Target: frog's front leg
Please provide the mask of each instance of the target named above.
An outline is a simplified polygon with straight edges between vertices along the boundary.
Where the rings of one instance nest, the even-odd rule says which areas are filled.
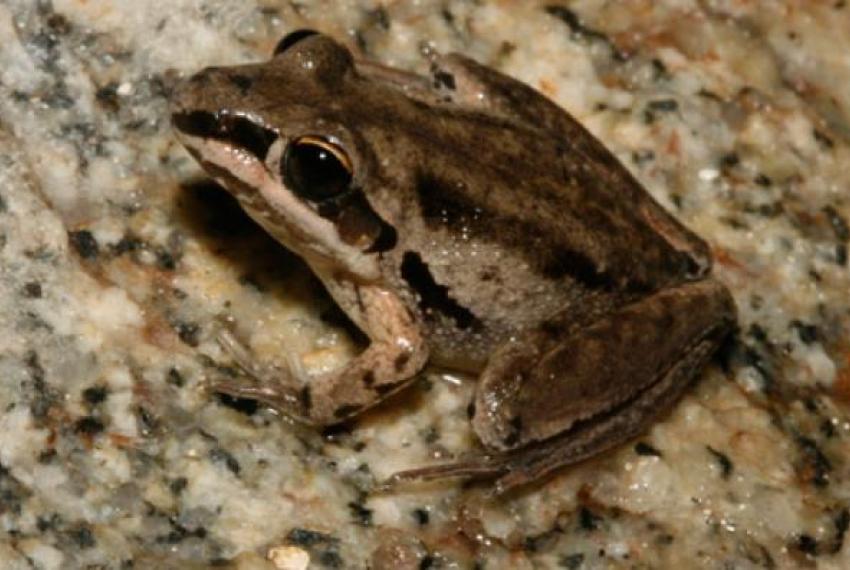
[[[323,426],[338,423],[377,403],[391,393],[400,388],[423,367],[428,357],[428,349],[415,318],[396,295],[380,287],[371,285],[359,285],[351,288],[358,305],[358,323],[370,339],[370,344],[364,351],[341,368],[321,375],[309,377],[298,364],[285,369],[269,369],[257,364],[248,352],[227,335],[222,337],[222,344],[245,371],[257,381],[256,385],[233,383],[217,384],[214,389],[235,397],[256,399],[296,419],[310,424]]]
[[[583,460],[638,435],[676,402],[734,325],[735,307],[726,287],[710,279],[668,288],[614,311],[587,326],[557,330],[545,325],[495,352],[480,379],[475,399],[474,430],[486,447],[493,451],[491,455],[454,464],[433,466],[397,474],[390,481],[451,476],[502,476],[495,486],[498,493],[539,478],[557,468]]]

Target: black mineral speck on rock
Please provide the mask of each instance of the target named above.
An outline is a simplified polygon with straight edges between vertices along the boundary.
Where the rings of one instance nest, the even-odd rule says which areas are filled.
[[[826,206],[823,210],[824,214],[826,215],[835,236],[840,242],[846,242],[850,241],[850,226],[843,216],[832,206]]]
[[[78,545],[80,549],[86,549],[94,547],[96,545],[96,541],[91,529],[86,526],[81,525],[68,531],[68,535],[71,540]]]
[[[185,384],[185,379],[181,373],[175,368],[170,368],[167,373],[166,378],[167,383],[179,388],[182,388]]]
[[[355,502],[353,501],[348,503],[348,507],[354,518],[355,523],[361,526],[372,526],[372,517],[373,513],[372,509],[367,508],[360,502]]]
[[[797,549],[804,553],[815,557],[818,553],[818,543],[816,539],[809,535],[804,533],[797,536],[796,545]]]
[[[42,297],[42,288],[40,283],[36,282],[29,282],[24,285],[23,290],[23,295],[28,298],[33,299],[37,299]]]
[[[214,462],[223,464],[227,469],[237,476],[240,475],[241,467],[238,461],[231,453],[224,449],[219,447],[209,450],[209,457]]]
[[[166,249],[157,247],[154,252],[156,257],[158,267],[164,271],[173,271],[176,267],[177,263],[175,255]]]
[[[835,249],[835,263],[838,265],[843,267],[847,265],[848,257],[848,250],[846,244],[840,243],[842,244],[836,244]]]
[[[832,464],[819,448],[816,441],[808,437],[800,436],[797,441],[802,453],[803,459],[801,471],[804,479],[818,487],[826,487],[829,483],[829,474],[832,469]]]
[[[251,416],[255,414],[259,408],[259,402],[256,400],[244,398],[238,398],[222,393],[217,393],[216,396],[219,402],[224,406],[246,415]]]
[[[559,566],[568,570],[579,570],[583,565],[586,556],[582,553],[575,553],[561,556],[559,560]]]
[[[427,525],[430,521],[430,514],[426,509],[418,508],[413,510],[413,516],[417,523],[421,526]]]
[[[144,435],[149,435],[158,428],[159,423],[155,416],[144,406],[138,406],[135,411],[138,418]]]
[[[38,531],[43,533],[57,529],[60,525],[62,521],[61,516],[57,513],[53,513],[49,515],[38,516],[36,522],[36,527]]]
[[[846,533],[850,525],[850,511],[847,507],[843,508],[834,516],[833,521],[835,532],[835,536],[830,549],[830,554],[835,554],[842,550]]]
[[[105,401],[108,395],[107,387],[98,385],[99,386],[92,386],[85,389],[82,394],[84,401],[88,404],[93,406]]]
[[[734,465],[730,458],[724,453],[717,450],[710,446],[706,446],[707,451],[714,457],[721,469],[721,476],[724,480],[729,478],[734,469]]]
[[[287,543],[308,548],[323,543],[331,543],[337,541],[333,536],[320,532],[302,528],[294,528],[287,534]]]
[[[69,239],[72,246],[82,259],[93,259],[97,257],[99,253],[99,245],[92,233],[88,230],[80,230],[78,231],[73,231],[69,233]]]
[[[640,442],[636,443],[634,447],[635,453],[641,456],[649,456],[662,457],[662,453],[658,449],[651,445],[645,442]]]
[[[105,428],[104,424],[98,419],[92,416],[86,416],[75,422],[74,430],[77,434],[92,436],[102,432]]]
[[[315,560],[318,568],[341,568],[345,567],[342,559],[338,552],[338,546],[339,540],[334,536],[321,532],[303,528],[295,527],[287,534],[286,543],[302,547],[310,551],[311,555],[311,560]]]
[[[790,326],[795,329],[802,342],[807,345],[810,345],[818,341],[820,336],[817,326],[797,320],[792,320]]]
[[[597,530],[603,519],[601,516],[596,514],[587,507],[582,507],[579,512],[579,522],[581,529],[590,532]]]
[[[318,558],[319,562],[323,567],[335,569],[344,567],[343,561],[338,552],[334,549],[329,549],[320,553]]]
[[[654,100],[649,102],[647,106],[650,110],[654,111],[663,112],[672,112],[678,110],[679,106],[678,102],[673,99],[662,99],[658,100]]]
[[[197,323],[187,322],[177,322],[174,326],[181,341],[194,348],[198,346],[200,339],[200,327]]]
[[[169,489],[173,495],[179,495],[185,490],[188,485],[188,481],[186,477],[179,477],[172,480],[169,484]]]

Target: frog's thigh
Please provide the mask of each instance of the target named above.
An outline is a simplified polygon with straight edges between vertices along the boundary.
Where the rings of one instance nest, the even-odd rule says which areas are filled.
[[[530,333],[531,344],[520,341],[495,353],[479,380],[473,427],[486,447],[506,452],[549,439],[570,431],[561,448],[562,464],[575,461],[576,454],[583,456],[612,446],[637,434],[681,394],[734,322],[734,305],[728,291],[717,282],[706,280],[663,290],[614,312],[586,327],[567,333],[561,339],[552,331]],[[540,341],[543,334],[549,335],[545,344]]]

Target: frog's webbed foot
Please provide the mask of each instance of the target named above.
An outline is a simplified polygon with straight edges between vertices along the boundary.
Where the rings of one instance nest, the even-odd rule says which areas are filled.
[[[211,385],[212,390],[232,397],[255,400],[280,411],[300,422],[309,423],[309,419],[303,412],[303,392],[298,390],[293,386],[295,379],[303,378],[305,374],[295,355],[289,355],[286,360],[287,368],[281,368],[277,366],[260,364],[230,330],[221,326],[215,338],[220,346],[254,382],[250,382],[245,379],[226,382],[219,382]]]

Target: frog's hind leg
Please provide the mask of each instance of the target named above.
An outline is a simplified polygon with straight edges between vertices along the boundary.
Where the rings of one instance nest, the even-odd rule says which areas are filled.
[[[726,288],[708,279],[666,289],[614,311],[586,326],[562,331],[539,329],[498,350],[482,375],[477,389],[473,427],[485,446],[493,452],[490,458],[465,460],[455,465],[437,465],[395,475],[393,480],[448,476],[499,477],[494,490],[497,494],[543,477],[556,469],[589,458],[639,435],[681,396],[734,325],[735,308]]]
[[[694,369],[699,370],[714,352],[716,343],[712,337],[699,343],[657,383],[644,393],[599,418],[586,422],[565,433],[535,445],[502,455],[483,455],[449,463],[428,466],[395,473],[384,483],[383,488],[388,489],[406,481],[421,480],[425,481],[453,477],[466,477],[476,479],[496,478],[491,495],[501,495],[514,489],[543,478],[560,467],[578,463],[639,435],[650,421],[674,404],[688,386]]]
[[[656,419],[671,408],[689,386],[695,372],[701,370],[716,349],[719,330],[713,335],[697,343],[656,383],[635,398],[604,414],[600,417],[581,423],[568,432],[552,438],[529,449],[521,449],[509,455],[504,462],[504,468],[494,486],[493,494],[499,495],[544,477],[563,466],[574,464],[599,454],[639,435]]]

